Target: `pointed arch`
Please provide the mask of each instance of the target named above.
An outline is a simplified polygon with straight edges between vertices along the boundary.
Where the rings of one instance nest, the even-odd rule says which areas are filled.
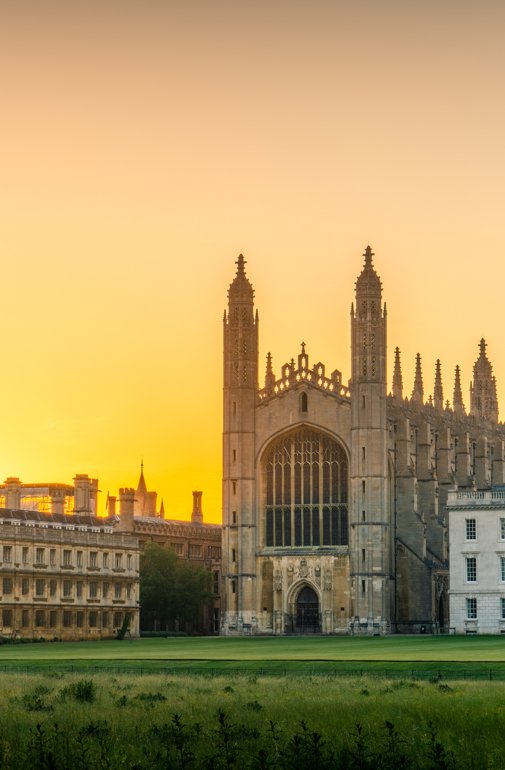
[[[261,457],[260,468],[262,476],[263,541],[266,547],[348,546],[348,503],[349,469],[348,456],[342,444],[327,434],[304,425],[282,434],[266,446]]]

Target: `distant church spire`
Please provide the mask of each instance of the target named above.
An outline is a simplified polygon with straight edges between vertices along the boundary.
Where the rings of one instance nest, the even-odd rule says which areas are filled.
[[[435,380],[434,389],[434,396],[433,400],[434,406],[436,410],[442,411],[444,406],[443,391],[441,371],[441,364],[440,359],[437,359],[436,364]]]
[[[453,407],[455,414],[460,415],[465,415],[465,409],[463,401],[460,374],[460,369],[459,365],[456,365],[455,372],[455,377],[453,399]]]
[[[470,387],[470,397],[471,403],[470,414],[476,416],[481,417],[492,422],[498,422],[498,407],[496,389],[496,380],[492,373],[492,366],[487,357],[485,340],[482,338],[479,345],[480,350],[479,357],[474,365],[473,374],[474,372],[473,382]]]
[[[393,376],[392,389],[392,396],[399,399],[403,399],[403,381],[402,376],[400,356],[400,352],[399,347],[396,347],[395,352],[395,356]]]
[[[418,404],[422,405],[424,402],[424,391],[422,375],[421,364],[421,357],[419,353],[416,353],[416,363],[414,385],[412,395],[412,401]]]
[[[147,489],[145,480],[144,475],[144,468],[143,457],[141,463],[141,473],[139,479],[136,492],[137,497],[142,495],[143,496],[147,494]]]

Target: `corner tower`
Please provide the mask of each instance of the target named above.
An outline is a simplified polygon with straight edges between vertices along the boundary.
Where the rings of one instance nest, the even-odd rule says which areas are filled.
[[[254,313],[254,291],[245,273],[245,260],[241,253],[237,261],[237,272],[228,292],[228,310],[224,315],[224,378],[223,433],[223,595],[222,634],[238,634],[252,632],[256,629],[255,604],[256,579],[255,574],[255,549],[256,545],[255,516],[254,446],[255,442],[255,409],[258,391],[258,315]]]
[[[356,282],[356,306],[351,308],[351,344],[352,358],[351,403],[352,412],[351,425],[351,566],[354,632],[370,633],[387,633],[390,622],[390,595],[391,531],[387,501],[388,457],[387,452],[386,391],[386,306],[382,304],[382,284],[373,266],[371,249],[368,245],[364,253],[365,264]]]

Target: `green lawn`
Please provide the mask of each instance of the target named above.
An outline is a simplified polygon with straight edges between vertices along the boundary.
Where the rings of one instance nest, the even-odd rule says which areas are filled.
[[[255,667],[264,668],[294,666],[306,668],[309,663],[314,668],[346,664],[355,667],[374,662],[386,665],[403,663],[407,666],[414,663],[491,665],[505,668],[505,639],[498,637],[413,636],[409,637],[374,637],[370,638],[328,637],[234,638],[207,637],[203,638],[177,638],[65,643],[53,642],[34,644],[7,644],[0,647],[0,664],[40,665],[85,662],[96,665],[127,663],[148,667],[153,664],[190,665],[217,667]]]

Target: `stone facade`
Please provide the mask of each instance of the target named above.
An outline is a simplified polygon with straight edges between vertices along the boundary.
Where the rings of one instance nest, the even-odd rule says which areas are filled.
[[[80,514],[49,514],[23,510],[0,509],[0,634],[11,636],[67,640],[113,638],[122,627],[127,615],[130,636],[138,636],[139,562],[138,538],[116,530],[117,521]]]
[[[304,343],[299,354],[281,366],[280,377],[274,374],[271,356],[267,356],[264,386],[258,384],[258,313],[254,306],[254,290],[246,275],[244,258],[240,254],[224,317],[223,500],[223,595],[222,634],[282,634],[297,631],[374,634],[440,630],[448,627],[448,548],[446,504],[449,488],[483,489],[504,482],[504,428],[498,421],[496,386],[483,339],[474,369],[469,415],[464,408],[458,367],[456,371],[452,406],[444,398],[441,364],[436,362],[433,395],[425,398],[421,359],[418,354],[412,396],[404,395],[400,351],[396,348],[391,393],[387,389],[387,314],[380,280],[374,268],[372,250],[367,246],[351,312],[351,380],[346,385],[339,370],[328,373],[322,361],[311,365]]]
[[[505,633],[505,492],[502,488],[479,492],[475,491],[450,491],[447,503],[449,518],[449,535],[451,546],[450,575],[450,625],[456,633],[477,634],[496,634]]]

